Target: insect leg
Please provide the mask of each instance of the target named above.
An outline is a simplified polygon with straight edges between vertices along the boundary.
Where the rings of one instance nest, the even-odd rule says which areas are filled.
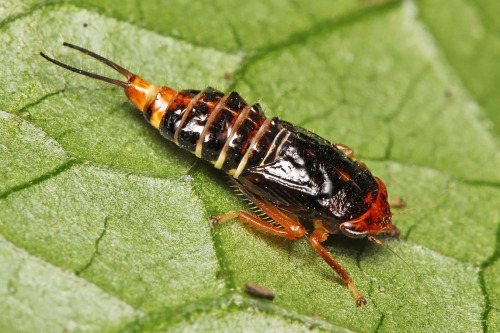
[[[362,162],[357,160],[356,159],[354,155],[354,150],[350,147],[342,144],[336,143],[335,146],[337,148],[343,152],[346,155],[353,160],[357,161],[357,163],[363,166],[367,169],[369,168]]]
[[[298,222],[288,216],[272,205],[252,196],[252,200],[261,210],[264,213],[280,225],[275,225],[245,211],[233,211],[225,214],[221,214],[210,217],[210,219],[213,225],[225,220],[237,218],[271,234],[287,238],[293,240],[298,239],[304,236],[306,232],[305,228]]]
[[[349,158],[354,159],[354,152],[352,148],[348,146],[342,144],[336,143],[334,145],[345,154],[349,157]]]
[[[405,201],[401,198],[392,198],[390,199],[389,200],[389,204],[391,207],[404,208],[406,207],[406,205]]]
[[[392,225],[390,229],[384,232],[385,236],[391,238],[399,238],[401,233],[399,229],[396,226]]]
[[[356,287],[352,279],[349,274],[333,257],[321,244],[323,242],[328,238],[329,233],[325,229],[321,228],[316,228],[313,232],[309,238],[309,241],[313,247],[333,270],[338,274],[341,279],[345,282],[353,294],[356,301],[357,306],[361,307],[365,305],[366,301]]]

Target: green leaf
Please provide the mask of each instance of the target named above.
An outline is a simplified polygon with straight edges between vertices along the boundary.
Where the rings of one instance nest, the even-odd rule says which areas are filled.
[[[4,50],[0,64],[0,242],[0,332],[44,331],[141,332],[180,331],[275,331],[362,332],[497,331],[500,327],[500,263],[500,207],[497,96],[500,78],[497,66],[499,38],[494,5],[483,1],[321,1],[251,1],[246,3],[223,1],[124,1],[109,4],[101,1],[25,2],[6,1],[1,12],[0,37]],[[387,186],[391,197],[403,197],[409,208],[392,218],[403,234],[400,240],[383,240],[418,273],[414,274],[398,257],[374,243],[333,235],[324,245],[350,273],[369,304],[358,310],[348,289],[304,239],[293,242],[270,235],[233,220],[211,229],[208,216],[249,207],[235,196],[224,175],[164,139],[142,119],[119,88],[65,71],[39,57],[40,50],[62,61],[113,78],[120,77],[113,70],[61,45],[61,38],[100,53],[151,82],[179,89],[212,86],[225,91],[236,89],[250,103],[259,101],[268,113],[307,128],[332,141],[347,144]],[[268,286],[277,296],[273,302],[251,298],[242,291],[248,281]]]
[[[500,5],[499,1],[477,0],[473,1],[459,0],[453,1],[453,11],[450,11],[450,1],[442,1],[426,0],[421,2],[421,17],[439,44],[441,51],[455,71],[462,78],[462,83],[476,103],[480,105],[484,113],[493,126],[491,133],[498,139],[500,131],[500,115],[498,108],[500,97],[497,90],[500,83],[500,67],[497,62],[500,57],[500,22],[497,18],[500,11]],[[448,28],[453,25],[453,29]]]

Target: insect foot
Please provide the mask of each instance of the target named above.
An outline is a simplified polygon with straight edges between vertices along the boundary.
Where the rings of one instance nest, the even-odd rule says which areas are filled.
[[[209,221],[212,227],[215,227],[220,221],[220,217],[217,215],[213,215],[209,217]]]
[[[238,217],[238,212],[229,212],[225,214],[223,214],[213,215],[209,217],[209,220],[212,225],[212,226],[216,226],[217,224],[221,222],[229,219],[233,219]]]

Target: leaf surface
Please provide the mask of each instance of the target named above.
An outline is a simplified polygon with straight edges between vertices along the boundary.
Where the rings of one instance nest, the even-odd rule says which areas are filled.
[[[499,87],[500,75],[495,70],[498,37],[490,13],[496,6],[478,1],[453,0],[456,6],[446,6],[444,1],[326,1],[313,4],[303,1],[252,1],[245,4],[225,1],[168,2],[164,1],[122,1],[118,4],[90,1],[6,3],[0,13],[0,39],[4,48],[1,65],[0,90],[0,239],[0,331],[128,331],[132,332],[261,330],[337,332],[451,331],[459,328],[465,332],[494,331],[500,328],[499,256],[500,184],[497,119],[493,113],[496,98],[490,92]],[[410,209],[392,218],[403,234],[400,240],[383,240],[418,273],[414,274],[392,253],[364,239],[354,240],[335,235],[326,242],[327,249],[348,270],[369,304],[358,310],[349,291],[304,239],[293,242],[267,234],[232,220],[211,228],[207,220],[210,215],[249,207],[235,196],[223,174],[162,138],[126,100],[119,88],[71,73],[49,63],[38,55],[39,50],[72,65],[117,79],[120,74],[62,45],[60,38],[102,54],[149,81],[176,89],[214,87],[224,91],[235,89],[250,103],[259,101],[268,113],[309,129],[330,140],[349,145],[363,162],[386,183],[391,197],[403,197]],[[268,286],[277,296],[273,302],[251,298],[242,291],[248,281]],[[463,40],[454,41],[452,16],[475,24]],[[477,56],[479,44],[484,61]]]

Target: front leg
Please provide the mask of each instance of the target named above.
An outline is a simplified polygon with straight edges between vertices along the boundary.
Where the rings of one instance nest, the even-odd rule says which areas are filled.
[[[325,261],[339,276],[346,284],[353,294],[356,301],[356,305],[359,307],[366,305],[366,301],[355,285],[354,281],[352,279],[347,271],[342,267],[340,263],[333,258],[333,256],[320,244],[328,238],[329,232],[323,227],[321,223],[315,223],[315,229],[309,238],[309,242],[318,253]]]

